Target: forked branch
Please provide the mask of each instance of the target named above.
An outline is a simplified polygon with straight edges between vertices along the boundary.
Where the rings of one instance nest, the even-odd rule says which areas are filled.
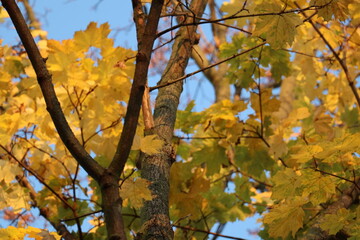
[[[152,1],[150,12],[144,30],[137,30],[138,34],[143,32],[143,36],[138,36],[138,41],[142,41],[138,45],[138,53],[136,57],[136,64],[134,77],[127,109],[123,131],[120,138],[115,155],[108,169],[116,176],[120,176],[127,160],[132,144],[136,129],[138,124],[138,120],[143,97],[144,91],[146,87],[148,70],[149,66],[154,42],[156,38],[156,33],[162,9],[164,1],[162,0]],[[134,19],[138,28],[143,28],[143,22],[138,19]],[[133,0],[133,6],[138,6],[137,1]],[[137,17],[143,16],[135,14],[134,16]]]

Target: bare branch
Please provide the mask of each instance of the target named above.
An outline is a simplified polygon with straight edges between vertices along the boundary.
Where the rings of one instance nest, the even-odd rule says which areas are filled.
[[[157,1],[153,1],[148,18],[141,41],[138,46],[138,53],[136,57],[136,67],[127,110],[123,131],[120,138],[115,155],[108,169],[116,176],[119,177],[122,172],[130,152],[138,121],[139,114],[142,102],[143,95],[147,82],[148,67],[150,62],[153,45],[156,38],[156,33],[164,0],[159,0]],[[136,18],[134,22],[138,22]],[[134,0],[133,2],[139,2]]]

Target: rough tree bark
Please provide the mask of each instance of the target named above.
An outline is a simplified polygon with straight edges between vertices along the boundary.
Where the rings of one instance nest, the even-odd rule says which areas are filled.
[[[151,182],[150,188],[152,192],[156,197],[153,200],[145,202],[144,206],[141,212],[142,226],[141,239],[166,240],[173,239],[173,231],[170,223],[168,202],[170,166],[174,160],[174,152],[171,143],[173,136],[176,114],[183,85],[182,81],[176,83],[160,89],[155,103],[154,118],[155,125],[151,132],[157,134],[165,143],[159,154],[151,155],[146,156],[142,163],[142,167],[141,176]],[[184,26],[180,28],[173,44],[171,56],[167,66],[161,78],[159,84],[163,84],[177,78],[183,76],[191,54],[193,45],[198,42],[196,31],[197,25],[192,26]],[[190,15],[194,14],[198,17],[202,16],[208,0],[195,0],[190,3],[190,12],[184,23],[189,23],[198,21]]]

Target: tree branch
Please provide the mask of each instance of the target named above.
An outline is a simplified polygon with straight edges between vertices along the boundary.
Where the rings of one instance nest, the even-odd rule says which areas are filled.
[[[61,139],[72,155],[79,163],[89,175],[95,179],[99,179],[104,170],[86,151],[82,145],[79,142],[72,131],[63,113],[59,102],[56,95],[52,81],[52,77],[46,68],[45,61],[42,57],[32,36],[23,16],[14,0],[0,0],[7,11],[25,48],[37,76],[38,83],[40,86],[46,103],[47,109],[50,114],[56,128]]]
[[[134,78],[132,86],[122,134],[119,141],[115,155],[108,169],[116,176],[119,177],[122,172],[129,155],[138,122],[139,114],[142,102],[143,95],[147,82],[148,69],[151,57],[153,45],[156,38],[156,33],[164,0],[156,0],[158,1],[153,1],[151,7],[144,31],[143,36],[138,36],[139,43],[138,44],[138,52],[136,58],[136,64]],[[135,19],[136,25],[138,27],[142,27],[142,23]],[[133,0],[133,4],[137,2],[137,0]],[[134,14],[134,18],[138,15]],[[139,29],[138,32],[142,32]]]

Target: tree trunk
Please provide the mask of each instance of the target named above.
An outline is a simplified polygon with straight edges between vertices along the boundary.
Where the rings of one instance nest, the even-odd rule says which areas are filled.
[[[103,175],[100,181],[100,185],[102,198],[102,207],[105,219],[106,227],[108,235],[108,240],[125,240],[126,238],[124,226],[121,212],[122,208],[122,200],[119,193],[119,189],[118,178],[109,172]]]
[[[172,140],[177,110],[182,89],[183,83],[181,81],[160,89],[156,101],[154,113],[154,128],[151,132],[157,134],[165,143],[161,151],[161,153],[145,157],[142,163],[142,169],[141,176],[151,182],[150,188],[155,197],[153,200],[145,202],[144,206],[141,212],[141,217],[143,226],[141,231],[142,239],[166,240],[173,239],[173,232],[169,216],[169,204],[168,200],[170,167],[174,159],[175,154],[173,150],[171,142]],[[196,41],[197,36],[196,31],[197,26],[183,26],[179,30],[175,41],[173,45],[171,57],[159,84],[163,84],[177,78],[182,77],[191,55],[192,47]],[[188,17],[186,24],[198,21],[190,16],[193,12],[198,16],[202,16],[204,10],[207,2],[206,0],[194,0],[190,5],[192,12]]]

